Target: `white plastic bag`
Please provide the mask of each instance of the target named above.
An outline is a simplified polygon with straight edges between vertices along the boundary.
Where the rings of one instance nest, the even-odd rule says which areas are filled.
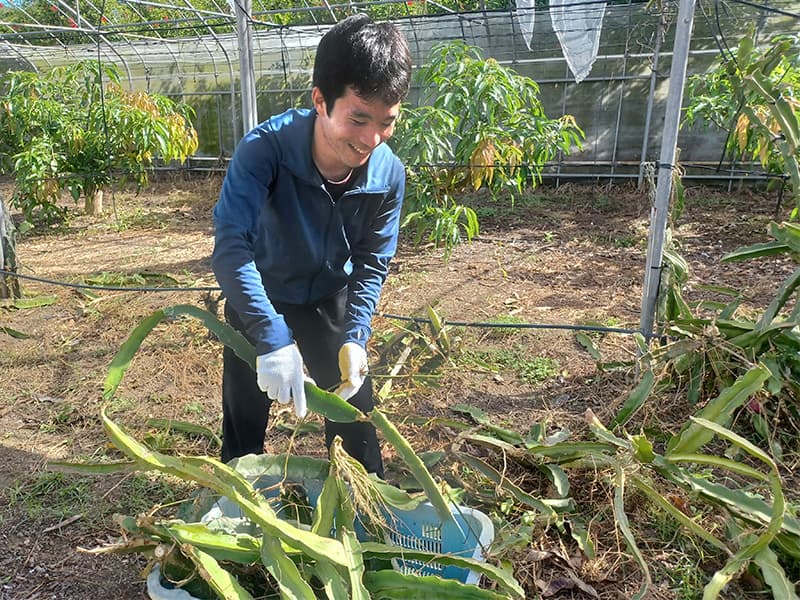
[[[559,40],[563,54],[576,82],[579,83],[589,74],[597,56],[604,15],[606,6],[605,2],[589,3],[584,0],[551,0],[549,10],[553,28]]]

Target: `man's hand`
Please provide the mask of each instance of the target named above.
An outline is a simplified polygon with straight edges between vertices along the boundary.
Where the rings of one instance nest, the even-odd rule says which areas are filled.
[[[339,365],[342,382],[334,392],[345,400],[348,400],[356,394],[364,383],[364,376],[368,373],[367,357],[366,350],[358,344],[351,342],[347,342],[341,346],[338,356]]]
[[[256,360],[258,387],[272,399],[276,399],[280,404],[285,404],[294,399],[295,414],[300,418],[304,417],[307,412],[306,397],[304,387],[304,381],[303,360],[296,345],[292,344],[264,355],[258,356]]]

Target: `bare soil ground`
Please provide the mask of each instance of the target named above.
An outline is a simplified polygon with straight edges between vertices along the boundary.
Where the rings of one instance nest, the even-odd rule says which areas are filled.
[[[114,539],[120,533],[111,516],[116,513],[134,514],[186,498],[192,490],[181,482],[146,474],[71,475],[49,471],[50,461],[83,461],[120,456],[109,445],[99,421],[102,384],[111,359],[137,323],[155,310],[181,302],[219,310],[217,293],[189,292],[88,291],[24,279],[24,296],[55,296],[53,303],[23,310],[0,306],[0,325],[28,335],[23,339],[0,335],[0,599],[146,598],[140,556],[91,555],[83,551]],[[647,194],[627,187],[568,186],[541,188],[510,205],[479,197],[473,201],[484,225],[479,239],[458,247],[447,261],[439,249],[402,243],[383,295],[379,310],[388,315],[423,316],[428,305],[448,321],[550,324],[590,324],[637,329],[650,210]],[[632,381],[627,373],[598,371],[595,362],[567,329],[454,327],[450,332],[470,359],[443,363],[428,380],[401,377],[406,373],[422,374],[422,365],[406,364],[383,406],[419,451],[449,448],[455,432],[443,426],[424,426],[425,418],[454,415],[449,407],[462,402],[484,410],[496,424],[524,433],[537,421],[580,432],[587,407],[606,420],[613,416]],[[105,200],[112,210],[103,219],[74,214],[66,228],[22,236],[17,245],[22,274],[63,282],[118,285],[124,276],[144,287],[165,282],[196,287],[216,285],[208,263],[213,241],[210,212],[219,190],[219,179],[160,181],[138,195],[122,191]],[[186,320],[159,326],[144,344],[108,412],[114,419],[165,451],[216,454],[218,448],[207,438],[166,431],[146,423],[151,418],[177,419],[220,430],[221,348],[200,325]],[[738,246],[767,240],[766,224],[775,217],[773,195],[747,190],[732,193],[699,187],[687,190],[687,208],[673,236],[693,271],[686,297],[701,298],[700,283],[740,289],[752,307],[764,307],[793,265],[774,260],[720,265],[720,256]],[[603,598],[628,598],[638,588],[639,573],[619,538],[598,539],[598,559],[573,563],[572,569]],[[660,543],[651,523],[635,524],[655,541],[646,551],[656,567],[654,598],[688,598],[668,575],[675,553],[667,540]],[[534,539],[530,553],[518,559],[517,573],[534,595],[535,579],[556,581],[561,559],[532,553],[545,548]],[[667,433],[678,429],[689,412],[682,398],[676,397],[645,407],[642,422],[657,421]],[[383,344],[407,322],[378,316],[371,347],[375,374],[386,373],[390,365],[381,365]],[[605,358],[631,359],[635,351],[630,335],[595,336]],[[283,451],[291,442],[283,423],[292,417],[280,413],[269,432],[266,451]],[[294,439],[295,451],[323,456],[322,434],[314,433]],[[573,481],[573,493],[591,511],[592,494],[607,494],[601,485]],[[591,598],[572,584],[554,598]],[[697,563],[693,568],[699,581],[717,565]],[[5,182],[0,191],[7,202],[11,186]],[[536,365],[550,368],[537,374]]]

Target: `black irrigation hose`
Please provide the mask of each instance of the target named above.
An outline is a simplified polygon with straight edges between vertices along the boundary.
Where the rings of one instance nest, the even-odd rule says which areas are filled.
[[[649,340],[662,337],[657,333],[643,333],[639,330],[588,325],[529,323],[476,322],[456,321],[445,320],[446,325],[461,327],[496,328],[559,330],[588,331],[629,335],[640,334]],[[215,286],[195,287],[137,287],[111,286],[70,283],[44,278],[21,274],[0,269],[0,275],[11,276],[47,284],[77,289],[83,289],[105,291],[165,292],[210,292],[221,291],[221,288]],[[404,316],[380,312],[376,315],[389,319],[430,324],[432,320],[424,318]]]
[[[219,287],[179,287],[175,286],[169,287],[151,287],[119,286],[101,285],[70,283],[44,278],[21,274],[0,269],[0,274],[38,282],[53,285],[77,289],[82,289],[104,291],[125,291],[148,292],[180,292],[184,291],[189,292],[208,292],[221,291]]]
[[[452,321],[443,318],[445,325],[460,327],[499,328],[540,329],[588,331],[625,334],[629,335],[642,333],[638,330],[587,325],[554,324],[534,323],[513,323],[491,322],[474,322]],[[406,321],[411,321],[417,323],[431,323],[430,319],[415,317],[401,316],[388,313],[378,313],[381,317]],[[641,334],[647,339],[662,337],[659,334]]]

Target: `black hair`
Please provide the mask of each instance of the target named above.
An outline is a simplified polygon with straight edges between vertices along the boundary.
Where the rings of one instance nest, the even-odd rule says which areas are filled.
[[[409,89],[411,73],[411,58],[406,39],[394,24],[386,23],[376,23],[366,14],[356,14],[337,23],[323,36],[317,48],[313,73],[313,85],[319,88],[329,111],[333,109],[334,102],[345,94],[347,87],[352,86],[357,95],[368,100],[379,98],[387,105],[393,105],[405,99]]]

